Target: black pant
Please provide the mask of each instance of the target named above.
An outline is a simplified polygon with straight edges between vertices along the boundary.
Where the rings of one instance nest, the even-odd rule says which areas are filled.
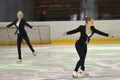
[[[87,52],[87,44],[85,43],[81,45],[80,41],[77,41],[75,45],[75,47],[80,58],[76,65],[75,69],[73,70],[77,72],[78,72],[78,70],[81,66],[81,70],[85,71],[85,67],[84,63],[85,65],[85,60]]]
[[[22,59],[21,54],[21,44],[23,39],[24,39],[31,50],[33,53],[34,51],[34,50],[31,44],[27,35],[22,36],[24,35],[20,35],[18,34],[17,42],[18,54],[18,59]]]

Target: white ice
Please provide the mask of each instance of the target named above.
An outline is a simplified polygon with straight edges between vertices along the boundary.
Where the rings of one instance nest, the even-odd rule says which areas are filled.
[[[33,45],[33,46],[38,53],[38,55],[34,57],[26,44],[22,45],[22,51],[23,63],[21,64],[16,64],[17,56],[17,50],[16,45],[11,45],[7,46],[3,45],[0,46],[0,80],[73,80],[72,77],[72,73],[76,64],[76,63],[79,58],[74,47],[74,45],[43,45],[37,44],[39,45]],[[74,80],[120,80],[120,44],[105,44],[103,45],[88,45],[88,51],[86,61],[86,71],[91,75],[87,76],[79,76],[79,78]]]

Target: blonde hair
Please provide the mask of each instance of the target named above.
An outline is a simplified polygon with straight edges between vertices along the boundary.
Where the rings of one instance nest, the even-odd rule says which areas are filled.
[[[17,17],[18,15],[22,15],[22,18],[24,16],[23,11],[19,10],[17,13]]]
[[[89,20],[90,22],[90,20],[94,18],[90,17],[87,16],[86,15],[85,20],[87,24]]]

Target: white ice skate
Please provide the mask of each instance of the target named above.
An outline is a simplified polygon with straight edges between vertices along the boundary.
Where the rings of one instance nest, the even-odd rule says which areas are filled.
[[[78,78],[78,73],[75,71],[74,70],[72,77],[74,78]]]
[[[22,59],[18,59],[16,62],[18,63],[16,64],[21,64],[22,63]]]
[[[35,50],[33,53],[33,56],[36,56],[37,54],[37,52]]]

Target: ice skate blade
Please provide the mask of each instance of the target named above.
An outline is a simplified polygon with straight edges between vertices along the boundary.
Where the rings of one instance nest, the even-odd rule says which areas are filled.
[[[78,77],[79,76],[72,75],[72,78],[77,79]]]
[[[37,52],[35,52],[37,51],[33,52],[33,56],[37,56]]]
[[[87,76],[89,76],[89,73],[84,73],[80,72],[80,75]]]
[[[20,59],[15,62],[18,64],[22,64],[22,60]]]

